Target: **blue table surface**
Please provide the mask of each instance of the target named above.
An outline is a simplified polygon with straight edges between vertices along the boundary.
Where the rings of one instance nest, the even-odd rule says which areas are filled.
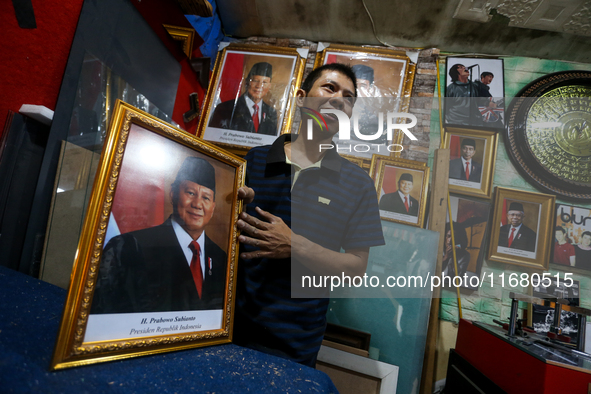
[[[167,353],[68,369],[55,372],[48,371],[57,335],[66,295],[66,291],[60,288],[4,267],[0,266],[0,393],[188,393],[338,393],[330,378],[322,372],[287,360],[231,344]]]

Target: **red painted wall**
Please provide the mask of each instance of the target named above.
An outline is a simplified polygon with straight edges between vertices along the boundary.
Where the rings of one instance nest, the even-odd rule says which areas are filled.
[[[0,25],[2,29],[0,36],[0,133],[2,133],[9,109],[17,113],[22,104],[42,105],[54,110],[79,16],[84,0],[32,0],[37,25],[37,29],[22,29],[18,26],[12,1],[0,1]]]
[[[3,29],[0,38],[0,138],[3,131],[8,111],[18,112],[22,104],[42,105],[54,111],[57,100],[71,45],[74,37],[83,0],[32,0],[37,25],[37,29],[22,29],[18,26],[12,1],[0,1],[0,25]],[[197,119],[185,125],[181,115],[190,109],[189,94],[198,91],[201,104],[205,94],[189,64],[187,59],[179,48],[179,44],[170,38],[162,26],[163,23],[180,26],[191,27],[175,1],[161,0],[146,2],[131,0],[146,20],[181,64],[182,70],[172,119],[184,129],[195,135],[197,124]],[[198,48],[203,42],[197,34],[193,46],[193,57],[201,56]]]

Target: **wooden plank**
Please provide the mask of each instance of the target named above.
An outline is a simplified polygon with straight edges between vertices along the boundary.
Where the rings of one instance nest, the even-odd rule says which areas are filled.
[[[444,234],[447,212],[448,186],[450,151],[449,149],[437,149],[434,153],[433,167],[429,208],[429,230],[440,232],[439,247],[439,251],[443,250],[445,238]],[[435,372],[436,353],[436,349],[439,327],[439,313],[441,290],[438,286],[433,291],[429,322],[423,367],[420,392],[423,394],[431,394],[432,390]],[[438,252],[435,275],[440,276],[442,269],[442,254]]]

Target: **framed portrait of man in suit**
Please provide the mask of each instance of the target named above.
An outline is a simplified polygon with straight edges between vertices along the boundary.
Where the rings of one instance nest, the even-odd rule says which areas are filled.
[[[493,216],[491,236],[488,255],[488,259],[501,262],[541,269],[548,269],[550,252],[552,246],[550,241],[553,228],[555,207],[555,196],[539,193],[521,191],[499,187],[495,187],[495,206]]]
[[[250,44],[235,44],[221,43],[208,92],[204,104],[198,128],[198,136],[207,141],[213,142],[235,153],[244,153],[252,147],[270,144],[282,133],[290,132],[294,110],[293,101],[295,90],[299,87],[307,54],[307,49],[299,49]]]
[[[445,128],[443,147],[450,149],[449,180],[449,190],[455,193],[484,198],[490,198],[492,194],[492,187],[498,140],[497,132],[468,129]]]
[[[376,164],[372,168],[370,175],[374,180],[378,196],[380,215],[381,219],[422,227],[424,222],[429,174],[429,168],[425,163],[405,159],[393,158],[386,158],[382,157],[375,157]]]
[[[244,184],[245,168],[244,160],[197,138],[119,100],[113,110],[113,119],[101,157],[80,239],[72,276],[71,289],[67,299],[52,367],[56,369],[163,351],[231,342],[237,252],[235,227],[240,207],[236,190]]]
[[[404,134],[399,130],[395,130],[390,140],[387,135],[387,120],[385,116],[387,113],[408,112],[412,87],[414,79],[416,66],[407,55],[405,51],[400,51],[392,49],[360,47],[320,42],[314,68],[327,64],[338,63],[350,64],[357,78],[357,98],[354,108],[354,113],[358,114],[358,129],[360,134],[364,136],[373,136],[377,134],[379,129],[379,114],[383,113],[382,124],[382,135],[370,141],[363,140],[351,131],[349,140],[341,138],[337,135],[334,140],[340,153],[346,156],[362,157],[368,167],[373,154],[377,154],[395,157],[400,157],[400,149],[393,148],[402,142]],[[367,145],[368,149],[361,148],[361,144]]]

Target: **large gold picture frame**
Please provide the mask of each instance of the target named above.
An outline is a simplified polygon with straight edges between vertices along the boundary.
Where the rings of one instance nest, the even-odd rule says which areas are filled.
[[[446,128],[444,136],[444,144],[443,148],[450,150],[449,187],[450,192],[471,196],[490,199],[492,195],[492,189],[498,142],[498,133],[491,131],[468,129]],[[467,180],[465,169],[465,158],[468,158],[469,167]],[[468,151],[464,152],[465,147]]]
[[[384,113],[391,112],[409,112],[410,98],[416,70],[416,64],[412,63],[406,52],[392,49],[321,43],[321,48],[316,57],[314,68],[337,62],[351,65],[356,74],[358,87],[357,91],[358,99],[356,105],[362,116],[360,122],[367,118],[364,114],[374,114],[376,110]],[[385,146],[377,147],[377,146],[368,151],[359,151],[352,150],[349,154],[364,159],[365,168],[369,166],[373,154],[381,154],[390,152],[391,157],[400,157],[400,150],[396,149],[387,150]],[[391,141],[387,141],[387,144],[398,145],[402,143],[404,134],[397,129]],[[346,146],[349,142],[338,140],[337,144]],[[370,126],[371,132],[377,131]],[[372,141],[374,143],[382,144],[382,142]],[[354,142],[365,142],[354,140]]]
[[[232,43],[221,50],[218,54],[211,81],[205,100],[198,128],[197,135],[205,140],[212,142],[234,153],[245,154],[250,148],[271,143],[281,134],[290,132],[295,108],[294,102],[295,94],[301,82],[306,59],[294,48],[247,44],[236,44]],[[258,100],[259,125],[255,129],[252,112],[248,105],[247,97]],[[258,75],[257,78],[248,77]]]
[[[488,253],[488,259],[494,261],[522,266],[538,270],[548,270],[554,222],[556,196],[546,194],[522,191],[496,186],[494,196],[494,209],[491,234]],[[521,225],[517,231],[511,231],[511,228]]]
[[[374,181],[377,192],[381,219],[405,224],[413,226],[422,227],[424,222],[430,169],[425,163],[406,159],[394,158],[387,158],[383,156],[374,156],[374,163],[372,163],[370,175]],[[406,201],[402,198],[406,197]]]
[[[231,342],[236,280],[236,267],[238,255],[236,222],[242,205],[237,198],[237,189],[244,184],[245,161],[127,104],[118,100],[114,108],[111,124],[101,157],[79,243],[66,302],[51,366],[54,370],[138,356]],[[182,242],[187,237],[202,245],[192,259],[188,257]],[[194,279],[197,271],[191,268],[198,253],[202,278]]]

